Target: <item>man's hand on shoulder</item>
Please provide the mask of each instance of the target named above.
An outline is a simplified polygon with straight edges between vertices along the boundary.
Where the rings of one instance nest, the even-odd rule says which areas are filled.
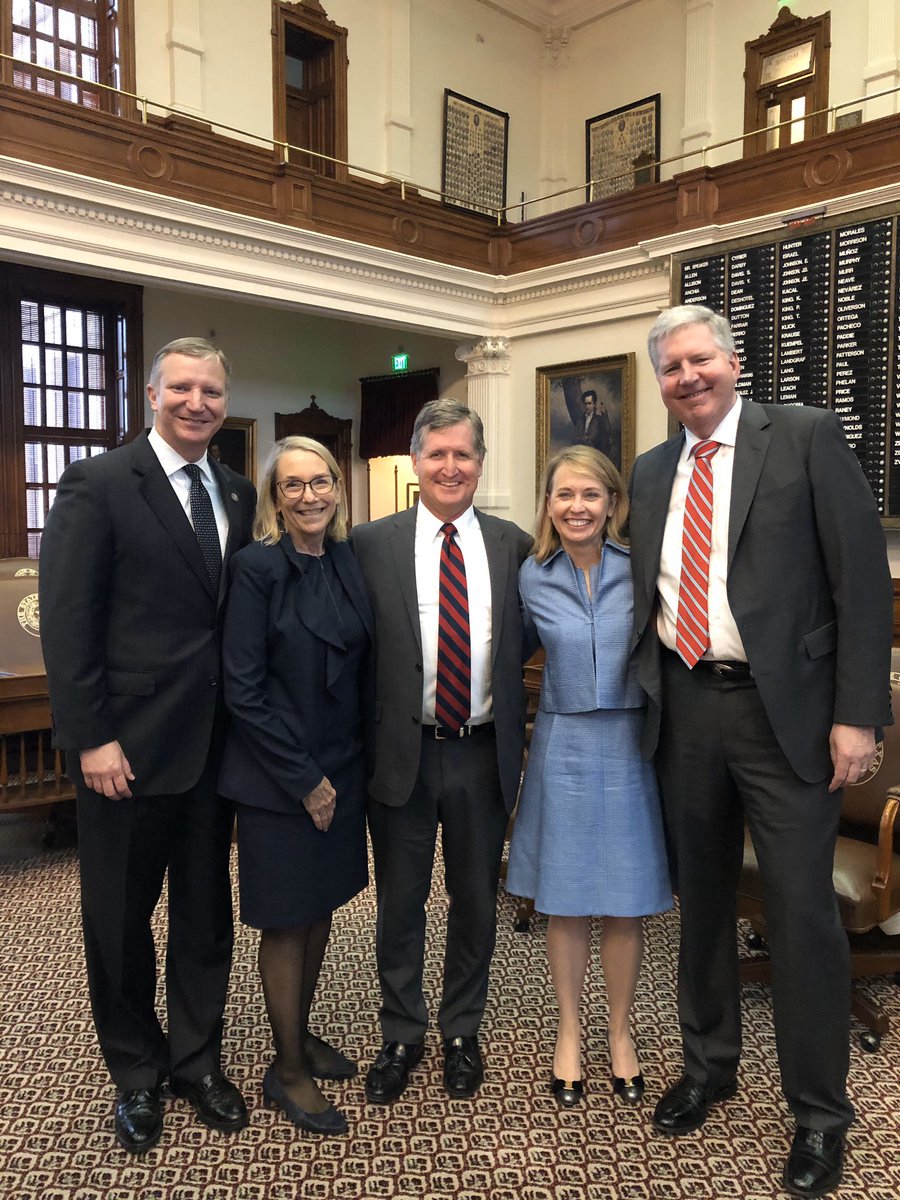
[[[117,740],[106,744],[80,752],[80,763],[85,785],[99,794],[113,799],[130,798],[132,793],[128,785],[135,778],[128,761]]]
[[[831,757],[834,768],[834,774],[828,790],[833,792],[844,786],[856,783],[870,767],[875,758],[876,747],[873,727],[863,727],[836,723],[832,727],[829,741]]]

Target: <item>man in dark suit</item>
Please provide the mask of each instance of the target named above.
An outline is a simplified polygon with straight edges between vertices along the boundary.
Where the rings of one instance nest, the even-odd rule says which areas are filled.
[[[353,530],[353,540],[375,611],[376,664],[373,767],[369,782],[369,818],[378,898],[377,956],[382,995],[381,1022],[384,1044],[367,1076],[366,1093],[371,1102],[390,1103],[405,1090],[410,1069],[422,1058],[428,1015],[422,987],[425,934],[425,905],[430,889],[437,829],[441,825],[446,887],[450,900],[442,995],[438,1018],[445,1049],[444,1085],[452,1097],[472,1096],[484,1079],[477,1036],[486,1001],[489,968],[495,940],[496,896],[505,827],[516,798],[524,746],[525,698],[522,676],[523,632],[517,589],[518,570],[532,539],[512,523],[479,512],[471,505],[486,454],[479,415],[453,399],[427,403],[416,420],[410,450],[420,489],[418,506]],[[448,686],[445,665],[461,666],[454,650],[445,651],[441,591],[443,555],[454,553],[451,541],[464,560],[466,669]],[[445,687],[465,693],[450,716]]]
[[[574,432],[573,437],[573,444],[581,444],[590,446],[609,456],[611,449],[611,430],[609,418],[603,405],[598,412],[597,391],[590,390],[583,393],[581,398],[582,410],[580,415],[573,417]]]
[[[744,822],[748,822],[762,873],[772,965],[776,1036],[783,1091],[798,1125],[783,1176],[786,1189],[796,1196],[822,1195],[841,1179],[844,1135],[854,1116],[845,1087],[849,1060],[849,960],[831,877],[843,785],[855,783],[876,757],[874,727],[891,722],[889,687],[892,596],[883,534],[871,490],[832,413],[820,408],[764,405],[739,400],[735,388],[740,369],[727,321],[701,306],[684,306],[662,313],[649,335],[649,350],[665,405],[685,430],[636,460],[631,483],[635,624],[639,677],[650,698],[645,750],[655,750],[681,908],[679,1003],[685,1074],[658,1103],[653,1122],[662,1133],[678,1135],[702,1126],[710,1106],[735,1094],[741,1034],[735,922]]]
[[[229,865],[231,807],[215,791],[224,718],[220,695],[220,618],[229,557],[249,540],[256,494],[248,480],[207,458],[207,446],[225,418],[230,367],[221,351],[202,339],[181,339],[164,346],[153,361],[147,392],[156,419],[152,431],[107,454],[73,462],[63,475],[42,536],[40,584],[43,647],[57,745],[67,751],[67,772],[76,785],[85,949],[93,1014],[101,1050],[118,1091],[115,1115],[116,1138],[128,1152],[144,1153],[158,1141],[162,1130],[161,1084],[168,1078],[174,1094],[188,1098],[203,1122],[228,1133],[248,1121],[242,1096],[220,1071],[222,1019],[231,960],[232,916]],[[168,870],[167,1033],[163,1032],[155,1010],[156,972],[151,920]]]

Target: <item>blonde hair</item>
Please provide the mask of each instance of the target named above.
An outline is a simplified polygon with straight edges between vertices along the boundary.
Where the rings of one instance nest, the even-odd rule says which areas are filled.
[[[268,545],[276,544],[284,533],[277,508],[276,479],[279,460],[284,454],[295,451],[306,451],[316,454],[321,458],[336,481],[337,493],[337,503],[335,511],[325,531],[325,538],[337,542],[347,539],[349,516],[342,472],[331,452],[323,444],[309,437],[293,435],[281,439],[275,443],[267,459],[259,492],[253,528],[254,539]]]
[[[608,518],[602,536],[627,546],[626,530],[629,505],[624,479],[610,459],[592,447],[579,445],[566,448],[553,455],[547,463],[541,480],[541,496],[537,512],[533,553],[536,561],[543,562],[559,549],[561,541],[549,515],[548,501],[556,472],[562,466],[568,467],[578,474],[588,476],[603,485],[615,500],[615,506]]]

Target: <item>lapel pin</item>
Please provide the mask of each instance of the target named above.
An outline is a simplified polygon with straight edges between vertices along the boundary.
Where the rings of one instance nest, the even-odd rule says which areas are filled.
[[[237,502],[238,500],[238,495],[234,492],[233,491],[230,495],[232,501]]]

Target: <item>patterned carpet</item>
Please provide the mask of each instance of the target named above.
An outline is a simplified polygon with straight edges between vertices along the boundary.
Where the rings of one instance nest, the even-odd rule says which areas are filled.
[[[787,1112],[777,1085],[768,990],[759,986],[745,990],[746,1046],[738,1098],[716,1108],[702,1131],[674,1141],[653,1134],[649,1125],[650,1106],[681,1065],[674,1009],[673,959],[678,919],[672,914],[648,922],[648,956],[636,1010],[642,1067],[648,1080],[648,1102],[634,1111],[615,1105],[608,1086],[604,1041],[605,1013],[595,964],[588,1023],[588,1097],[580,1109],[561,1113],[547,1090],[555,1016],[545,959],[543,924],[526,936],[512,932],[513,903],[503,896],[488,1015],[481,1039],[487,1062],[487,1080],[475,1101],[450,1101],[441,1088],[442,1057],[436,1032],[404,1098],[387,1110],[366,1104],[360,1079],[326,1086],[351,1122],[348,1136],[325,1140],[295,1130],[281,1115],[261,1107],[260,1082],[271,1051],[255,967],[256,934],[239,929],[226,1033],[226,1063],[251,1105],[250,1126],[230,1139],[195,1123],[184,1100],[169,1100],[162,1143],[140,1161],[118,1149],[111,1135],[113,1093],[94,1043],[83,973],[78,916],[77,863],[71,848],[20,856],[0,854],[0,1195],[8,1200],[423,1200],[766,1200],[784,1195],[777,1184],[790,1136]],[[886,978],[870,986],[895,1023],[878,1054],[864,1054],[854,1036],[850,1086],[859,1113],[839,1200],[895,1200],[900,1194],[900,1054],[900,989]],[[373,957],[373,895],[371,889],[338,914],[316,1008],[320,1032],[365,1064],[377,1050],[377,985]],[[436,886],[430,903],[432,929],[426,975],[433,995],[441,959],[446,898]]]

